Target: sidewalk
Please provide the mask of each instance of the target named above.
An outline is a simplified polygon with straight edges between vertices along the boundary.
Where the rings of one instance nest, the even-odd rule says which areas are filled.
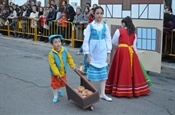
[[[16,41],[30,44],[36,45],[43,46],[51,48],[52,47],[49,42],[47,43],[42,42],[38,41],[33,41],[30,39],[24,39],[18,38],[8,37],[0,34],[0,40],[1,38],[4,39],[12,40]],[[167,68],[175,70],[175,63],[162,62],[161,64],[162,68]],[[64,46],[71,52],[75,52],[79,50],[79,48],[73,48],[67,45]]]

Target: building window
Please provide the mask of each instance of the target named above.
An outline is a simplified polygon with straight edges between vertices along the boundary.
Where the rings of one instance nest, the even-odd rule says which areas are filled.
[[[160,37],[159,39],[160,34],[159,36],[160,33],[158,29],[156,28],[152,28],[138,27],[137,30],[137,47],[138,49],[147,50],[155,51],[160,53],[160,42],[159,44],[160,40],[159,41]]]
[[[128,5],[123,6],[122,4],[103,4],[99,5],[104,9],[104,17],[113,18],[122,18],[128,16],[132,17],[130,18],[141,19],[156,19],[158,20],[163,19],[163,4],[130,4],[127,6]],[[123,0],[123,4],[124,2],[124,0]],[[131,0],[127,0],[129,1]]]

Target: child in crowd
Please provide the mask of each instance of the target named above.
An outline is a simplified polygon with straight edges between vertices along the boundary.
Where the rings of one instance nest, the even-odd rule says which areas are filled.
[[[95,18],[93,22],[89,24],[85,30],[84,31],[84,35],[83,50],[87,57],[87,61],[89,65],[88,69],[87,70],[87,79],[90,81],[100,81],[101,91],[100,98],[105,100],[108,101],[112,101],[112,98],[106,96],[105,91],[105,86],[107,78],[107,67],[110,62],[110,55],[112,47],[111,37],[110,33],[109,28],[106,23],[103,22],[102,19],[104,11],[102,7],[98,6],[94,8],[93,13]]]
[[[71,68],[75,70],[75,65],[71,55],[70,54],[66,48],[61,45],[62,35],[51,35],[49,38],[49,40],[53,47],[48,56],[49,63],[50,67],[51,75],[51,83],[50,85],[53,91],[53,97],[54,95],[53,101],[54,103],[58,102],[58,93],[59,95],[59,96],[63,96],[63,94],[61,90],[60,89],[60,88],[65,86],[65,83],[60,79],[61,77],[64,81],[68,81],[66,79],[67,63],[69,64]]]
[[[67,20],[65,12],[64,14],[63,12],[59,20],[58,19],[58,24],[59,28],[58,26],[59,30],[59,34],[60,32],[63,36],[64,39],[65,37],[65,32],[68,25],[68,21]]]

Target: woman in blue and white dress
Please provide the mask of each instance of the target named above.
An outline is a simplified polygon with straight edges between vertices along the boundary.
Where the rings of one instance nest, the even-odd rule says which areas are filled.
[[[112,101],[112,99],[111,98],[106,96],[105,91],[105,86],[107,78],[107,66],[109,62],[110,64],[110,55],[112,47],[110,31],[109,32],[109,28],[106,23],[103,22],[102,19],[104,11],[102,7],[98,6],[99,7],[94,8],[93,12],[95,19],[92,23],[90,23],[84,31],[84,35],[83,50],[85,55],[86,53],[87,57],[87,61],[89,65],[87,72],[87,79],[91,81],[100,81],[101,89],[101,91],[100,98],[108,101]]]

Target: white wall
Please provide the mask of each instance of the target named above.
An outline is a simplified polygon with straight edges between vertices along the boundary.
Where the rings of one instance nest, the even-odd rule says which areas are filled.
[[[69,0],[69,4],[76,10],[76,7],[79,6],[80,6],[80,0]]]
[[[20,6],[24,4],[27,0],[9,0],[9,2],[12,2]],[[44,6],[45,4],[45,0],[39,0],[37,1],[41,1],[41,5]]]
[[[91,6],[93,6],[93,4],[97,4],[98,6],[98,0],[91,0]]]
[[[175,0],[172,0],[172,5],[173,13],[175,16]]]

